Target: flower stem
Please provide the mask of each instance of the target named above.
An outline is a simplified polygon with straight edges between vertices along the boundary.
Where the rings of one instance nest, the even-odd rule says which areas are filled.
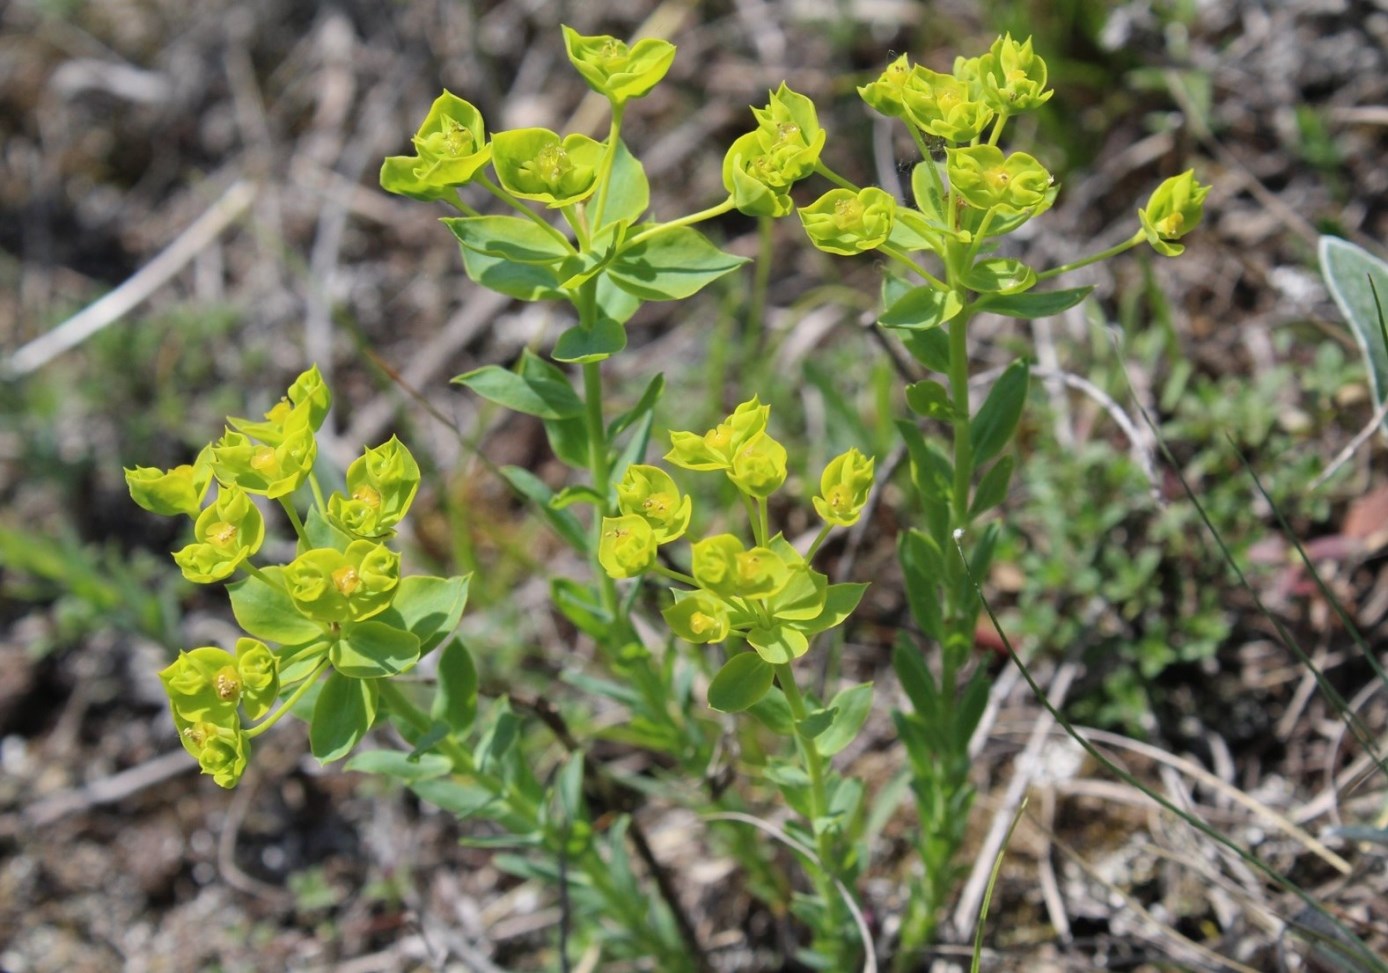
[[[681,226],[685,226],[715,217],[735,209],[733,200],[730,195],[726,200],[706,209],[663,223],[648,227],[627,240],[627,246],[633,246],[647,241],[661,234]]]
[[[292,503],[289,497],[283,497],[276,498],[285,512],[298,538],[307,544],[308,540],[303,523]]]
[[[1115,246],[1086,257],[1037,274],[1038,281],[1052,278],[1073,270],[1102,261],[1125,252],[1142,242],[1146,238],[1143,230],[1138,230],[1131,238]]]
[[[318,677],[328,665],[329,661],[326,655],[286,700],[281,705],[281,706],[259,723],[245,731],[248,738],[253,738],[260,735],[280,720],[298,701],[316,681]]]

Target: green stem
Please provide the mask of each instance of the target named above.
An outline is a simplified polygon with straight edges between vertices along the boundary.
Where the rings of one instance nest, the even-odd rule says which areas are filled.
[[[598,230],[604,223],[611,175],[620,140],[620,134],[625,103],[612,102],[612,114],[606,150],[600,165],[598,176],[598,189],[593,210],[594,228]]]
[[[308,480],[315,502],[320,514],[326,515],[327,507],[319,481],[314,473],[310,471]]]
[[[910,133],[915,143],[923,161],[934,166],[934,161],[927,145],[921,132],[913,123],[907,122],[906,126]],[[938,185],[938,173],[936,173],[936,180]],[[941,195],[943,195],[943,189],[941,185]]]
[[[731,196],[722,202],[706,209],[663,223],[649,227],[628,239],[627,246],[633,246],[646,241],[678,227],[689,225],[709,219],[730,211],[736,207]]]
[[[1001,111],[998,114],[988,141],[989,145],[996,146],[1000,138],[1001,133],[1005,124],[1009,117],[1007,111]]]
[[[765,335],[765,315],[769,289],[771,265],[774,253],[774,218],[762,215],[759,219],[759,254],[754,269],[753,286],[747,324],[748,329],[761,335]]]
[[[276,710],[257,724],[245,731],[247,738],[255,738],[277,723],[298,701],[317,680],[318,676],[322,673],[327,666],[329,661],[325,655],[301,684]]]
[[[805,555],[806,563],[811,562],[821,546],[828,537],[832,530],[834,525],[826,523],[821,529]]]
[[[652,572],[668,579],[687,585],[692,588],[698,588],[700,587],[696,579],[689,575],[669,568],[657,561],[651,568]]]
[[[303,523],[292,503],[288,497],[281,497],[277,498],[280,505],[285,512],[298,538],[306,544],[308,544],[308,540]]]
[[[572,243],[567,236],[546,220],[484,176],[480,175],[476,179],[480,185],[499,200],[533,222],[558,241],[569,253],[577,253]]]
[[[884,244],[877,249],[883,254],[901,264],[923,279],[931,286],[938,290],[947,291],[951,289],[949,285],[932,274],[895,246],[888,244]]]
[[[830,918],[828,925],[832,929],[837,929],[840,902],[836,887],[837,869],[830,835],[815,826],[826,815],[828,802],[824,759],[814,739],[803,732],[802,724],[808,714],[806,704],[795,680],[793,668],[789,662],[775,665],[777,683],[785,695],[792,717],[795,737],[810,781],[810,831],[816,834],[816,850],[820,865],[820,873],[814,877]]]
[[[284,592],[286,590],[283,584],[277,582],[269,576],[262,570],[248,560],[241,563],[238,567],[276,591]]]
[[[855,192],[860,192],[860,187],[833,171],[821,161],[817,161],[815,167],[814,171],[818,174],[832,182],[837,186]]]
[[[1073,270],[1102,261],[1125,252],[1144,241],[1145,235],[1143,231],[1139,230],[1129,239],[1115,246],[1089,256],[1037,274],[1038,281],[1049,279]]]

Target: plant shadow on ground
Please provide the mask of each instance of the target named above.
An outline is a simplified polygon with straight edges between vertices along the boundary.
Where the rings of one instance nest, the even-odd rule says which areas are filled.
[[[899,178],[908,147],[881,143],[851,91],[900,50],[937,67],[1002,27],[1025,33],[1016,3],[883,25],[843,12],[809,21],[781,2],[701,14],[643,4],[611,21],[559,4],[306,6],[222,2],[183,13],[91,0],[64,4],[12,3],[0,15],[9,82],[0,91],[0,341],[7,355],[128,279],[244,177],[259,187],[228,226],[126,319],[0,391],[0,966],[9,971],[418,969],[442,955],[518,970],[553,968],[559,903],[545,886],[501,873],[491,853],[458,845],[456,823],[392,788],[315,766],[297,729],[271,734],[253,780],[232,796],[195,777],[178,748],[154,673],[180,647],[225,639],[225,606],[188,588],[159,554],[177,539],[129,504],[119,467],[182,462],[224,414],[252,414],[312,358],[323,360],[339,390],[337,463],[396,429],[419,445],[428,485],[412,543],[427,561],[477,573],[465,629],[487,677],[543,697],[570,666],[575,633],[549,611],[544,571],[580,573],[487,465],[514,464],[560,486],[540,424],[467,403],[446,378],[553,339],[551,312],[480,298],[438,236],[433,213],[377,192],[374,168],[442,86],[517,124],[597,123],[563,66],[557,23],[625,35],[656,11],[681,50],[670,83],[628,117],[659,194],[703,202],[721,195],[717,161],[766,91],[784,78],[839,110],[825,116],[830,157]],[[1371,439],[1339,476],[1312,494],[1306,486],[1372,415],[1357,355],[1314,273],[1314,226],[1388,241],[1387,130],[1364,107],[1385,104],[1385,14],[1348,3],[1187,10],[1183,4],[1067,4],[1034,30],[1056,49],[1058,101],[1081,106],[1073,118],[1043,118],[1064,188],[1055,214],[1023,245],[1036,265],[1073,258],[1077,241],[1113,241],[1128,233],[1135,188],[1192,164],[1216,185],[1206,224],[1183,261],[1134,260],[1097,275],[1094,303],[1019,333],[980,321],[982,367],[1033,352],[1040,364],[990,594],[1045,685],[1077,666],[1069,713],[1191,759],[1313,831],[1382,808],[1382,778],[1335,801],[1359,753],[1246,594],[1230,580],[1134,411],[1130,382],[1274,614],[1294,631],[1379,738],[1388,712],[1322,599],[1292,561],[1226,436],[1246,452],[1376,650],[1388,604],[1382,562],[1381,444]],[[1038,768],[1025,744],[1040,710],[1022,685],[1004,676],[976,770],[979,839],[1016,773],[1032,773],[1035,814],[1017,832],[992,909],[985,969],[1217,968],[1171,931],[1256,969],[1279,969],[1288,946],[1263,919],[1299,908],[1238,877],[1210,880],[1205,846],[1055,742]],[[872,266],[827,262],[779,226],[763,322],[749,323],[750,271],[685,319],[651,309],[634,322],[623,393],[634,402],[643,375],[666,371],[674,427],[704,428],[752,390],[771,403],[803,479],[850,443],[890,452],[895,377],[870,329]],[[680,894],[729,969],[776,971],[795,928],[756,905],[730,861],[710,854],[704,825],[657,804],[642,811],[659,855],[683,881]],[[1222,792],[1111,742],[1135,773],[1188,795],[1209,819],[1242,836],[1388,951],[1382,856],[1341,885],[1296,841],[1270,836]],[[877,580],[825,678],[885,678],[893,636],[908,616],[888,537],[913,514],[888,487],[872,524],[831,548],[837,568]],[[897,914],[911,815],[889,818],[862,895],[879,924]],[[861,744],[836,759],[876,788],[899,770],[884,694]],[[756,226],[735,216],[716,228],[732,251],[757,252]],[[1098,399],[1057,376],[1081,375],[1130,414],[1140,447]],[[602,742],[594,754],[648,771],[627,747]]]

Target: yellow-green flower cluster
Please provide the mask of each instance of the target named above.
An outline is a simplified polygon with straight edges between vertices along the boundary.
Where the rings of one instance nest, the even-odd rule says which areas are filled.
[[[771,408],[752,398],[707,432],[674,431],[666,460],[688,470],[724,473],[755,511],[753,531],[760,540],[749,546],[733,533],[721,533],[695,541],[690,546],[688,576],[695,589],[678,591],[663,615],[677,637],[696,643],[721,643],[735,634],[749,642],[769,663],[787,662],[807,651],[810,636],[840,622],[847,615],[829,609],[831,586],[780,534],[769,537],[765,519],[766,500],[787,481],[787,450],[766,432]],[[612,578],[630,578],[656,568],[658,548],[684,536],[691,520],[691,500],[681,494],[672,477],[656,466],[630,465],[616,491],[620,516],[603,518],[598,560]],[[821,479],[824,496],[813,499],[829,528],[856,523],[871,487],[873,462],[854,449],[830,462]]]
[[[1031,38],[1019,43],[1009,35],[997,38],[987,53],[975,58],[956,58],[951,74],[940,73],[911,62],[905,54],[893,61],[876,80],[858,89],[863,101],[882,114],[904,120],[922,132],[958,145],[977,141],[998,116],[1009,116],[1041,106],[1054,94],[1046,88],[1048,71],[1043,60],[1033,52]]]
[[[812,244],[819,249],[833,254],[850,255],[874,249],[882,245],[888,239],[895,219],[896,201],[890,194],[877,187],[869,187],[855,192],[845,188],[831,189],[809,206],[798,209],[798,214]]]
[[[1049,172],[1032,156],[1024,152],[1016,152],[1006,156],[997,146],[983,144],[970,147],[948,149],[947,169],[951,187],[969,206],[985,211],[992,210],[1004,218],[1035,214],[1049,206],[1049,192],[1053,180]]]
[[[412,140],[416,152],[415,156],[396,156],[385,159],[380,174],[380,183],[387,191],[426,201],[446,197],[457,187],[469,183],[490,160],[492,147],[487,141],[482,115],[475,106],[445,90],[434,102]]]
[[[663,40],[648,37],[631,46],[609,35],[582,36],[568,26],[562,27],[568,59],[592,88],[616,105],[624,104],[627,100],[645,95],[663,78],[673,61],[676,52],[675,45]]]
[[[271,713],[284,680],[298,696],[330,665],[338,678],[370,679],[395,674],[413,665],[426,648],[426,639],[442,640],[423,620],[439,617],[441,592],[450,592],[459,612],[466,588],[462,579],[411,579],[402,585],[399,554],[386,545],[420,488],[420,467],[398,438],[366,450],[347,469],[345,489],[324,502],[312,468],[317,452],[315,436],[333,400],[316,367],[303,372],[261,420],[228,417],[226,435],[202,450],[195,462],[166,471],[139,467],[125,471],[132,498],[148,511],[192,517],[193,540],[172,555],[186,578],[197,583],[221,582],[240,570],[248,575],[231,586],[232,611],[251,637],[238,640],[235,655],[215,646],[188,650],[160,673],[183,745],[220,786],[233,787],[245,769],[251,738],[288,708]],[[252,561],[265,539],[266,523],[255,501],[256,494],[280,501],[298,536],[297,555],[288,564],[257,566]],[[302,519],[290,496],[308,481],[316,503]],[[413,622],[380,618],[388,608],[400,608]],[[199,509],[215,480],[217,489],[210,503]],[[243,729],[242,719],[265,722]]]
[[[783,82],[764,108],[752,108],[758,124],[756,129],[736,139],[726,153],[723,163],[723,182],[737,208],[748,215],[781,217],[788,214],[794,206],[788,193],[791,185],[814,172],[827,136],[819,124],[813,102],[806,96],[792,91]]]
[[[219,786],[232,788],[245,770],[249,754],[249,739],[242,727],[241,712],[254,721],[270,711],[279,692],[278,659],[264,643],[248,637],[237,640],[235,655],[217,647],[203,647],[184,652],[159,674],[168,696],[181,743],[198,762],[203,773],[211,775]]]

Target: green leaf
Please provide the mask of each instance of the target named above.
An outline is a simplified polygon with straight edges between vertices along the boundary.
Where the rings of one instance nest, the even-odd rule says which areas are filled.
[[[545,229],[532,220],[520,217],[495,215],[457,218],[442,218],[443,222],[465,248],[487,255],[518,263],[545,264],[558,263],[571,255],[574,251],[552,232]]]
[[[908,449],[912,482],[918,498],[922,504],[930,534],[942,545],[949,529],[953,489],[953,463],[937,447],[926,441],[920,429],[913,423],[902,420],[896,423],[899,432]]]
[[[617,416],[609,425],[607,435],[609,441],[614,441],[619,434],[634,423],[653,411],[664,390],[665,384],[663,373],[657,373],[648,383],[637,403],[631,408]]]
[[[888,240],[893,246],[907,251],[936,250],[939,234],[933,233],[930,223],[920,214],[898,206],[895,220],[891,228]]]
[[[775,669],[754,652],[741,652],[732,656],[713,677],[708,690],[708,703],[711,708],[726,713],[740,712],[746,710],[764,697],[770,689],[774,680]]]
[[[447,638],[457,626],[467,601],[470,576],[456,576],[448,578],[420,575],[411,575],[401,579],[390,607],[372,619],[412,633],[419,641],[421,655],[430,652]]]
[[[947,210],[945,201],[940,192],[942,182],[939,177],[939,168],[933,160],[924,159],[912,169],[911,178],[912,195],[917,207],[926,219],[942,225],[946,222]]]
[[[833,722],[837,713],[837,709],[829,708],[818,709],[808,714],[803,720],[799,721],[797,728],[802,736],[812,739],[817,738],[828,729]]]
[[[561,371],[526,351],[522,353],[519,371],[512,371],[496,365],[489,365],[455,377],[452,381],[465,386],[488,400],[515,411],[545,419],[562,419],[582,416],[584,404]]]
[[[585,469],[588,462],[588,436],[586,422],[580,418],[548,419],[541,420],[551,447],[556,457],[572,468]]]
[[[596,320],[591,326],[575,325],[561,334],[551,354],[556,360],[568,363],[589,363],[603,360],[625,349],[627,339],[624,326],[607,314],[600,312]]]
[[[491,772],[512,750],[519,739],[520,719],[510,708],[506,698],[501,698],[493,709],[489,725],[478,745],[476,756],[479,769],[485,772]]]
[[[611,633],[612,616],[602,605],[600,595],[591,588],[567,578],[556,578],[551,581],[551,600],[563,615],[581,631],[595,639],[606,639]]]
[[[324,764],[340,759],[352,750],[370,728],[376,716],[378,701],[378,690],[374,681],[352,678],[333,671],[324,683],[314,708],[310,731],[310,745],[313,755]]]
[[[541,513],[560,536],[579,552],[587,553],[590,543],[589,535],[580,522],[568,511],[554,509],[549,505],[554,493],[550,488],[530,472],[520,467],[506,466],[498,471],[519,494],[536,504]]]
[[[1381,406],[1388,397],[1388,348],[1385,344],[1385,318],[1388,314],[1388,264],[1354,244],[1336,237],[1321,236],[1318,247],[1319,261],[1331,294],[1350,327],[1364,357],[1376,405]],[[1388,432],[1388,416],[1383,423],[1384,430]]]
[[[934,329],[954,318],[963,310],[964,304],[953,291],[942,291],[930,285],[923,285],[912,289],[889,305],[879,318],[878,323],[884,327],[913,331]]]
[[[1015,432],[1026,401],[1029,377],[1029,368],[1025,360],[1018,359],[1011,364],[998,379],[974,419],[969,429],[976,467],[984,463],[998,454],[1007,444]]]
[[[1078,288],[1056,291],[990,295],[980,299],[974,306],[977,310],[1006,316],[1031,319],[1048,317],[1062,312],[1080,303],[1093,289],[1092,285]]]
[[[613,160],[610,179],[602,210],[594,209],[591,216],[595,229],[620,221],[634,224],[649,207],[649,183],[642,164],[632,154],[623,141],[619,140]]]
[[[804,654],[808,649],[808,639],[805,633],[798,628],[787,624],[774,624],[770,626],[757,626],[748,631],[746,635],[747,641],[761,658],[770,663],[776,664],[787,663]]]
[[[783,736],[792,736],[794,731],[793,717],[788,702],[780,688],[772,685],[764,697],[745,710],[773,732]]]
[[[938,373],[948,374],[950,362],[949,340],[947,333],[941,329],[925,331],[907,331],[899,332],[903,344],[914,359],[929,369]]]
[[[997,257],[978,261],[963,277],[963,284],[975,292],[1005,295],[1011,295],[1023,292],[1034,286],[1037,281],[1036,273],[1020,261],[1010,258]]]
[[[614,283],[642,300],[674,300],[691,296],[708,284],[746,263],[747,259],[730,254],[713,245],[704,235],[688,226],[661,231],[643,242],[623,249],[607,271]],[[642,232],[651,229],[651,224],[637,228]]]
[[[908,406],[917,414],[929,418],[948,422],[953,414],[953,406],[947,389],[941,383],[926,379],[906,386],[906,398]]]
[[[413,667],[420,657],[420,640],[411,633],[375,619],[345,626],[341,637],[334,642],[329,652],[329,659],[337,673],[357,679],[371,679],[400,674]]]
[[[461,640],[456,638],[448,643],[439,657],[435,692],[430,711],[432,719],[443,721],[454,733],[462,733],[470,728],[475,718],[477,705],[478,676],[469,651]]]
[[[304,520],[305,534],[307,538],[307,546],[301,544],[299,553],[311,548],[329,548],[344,552],[349,544],[354,539],[330,523],[315,504],[309,510]]]
[[[942,554],[935,539],[913,528],[898,534],[898,555],[906,582],[905,587],[909,608],[914,619],[924,634],[939,641],[943,633],[943,617],[939,584],[942,577],[944,564]]]
[[[438,754],[423,754],[416,758],[403,751],[379,749],[363,751],[352,756],[344,766],[345,770],[371,774],[385,775],[407,783],[440,777],[451,772],[452,765],[448,758]]]
[[[985,666],[979,666],[967,684],[955,714],[954,738],[957,743],[964,745],[970,740],[987,707],[992,681]]]
[[[239,626],[248,634],[263,641],[288,645],[304,643],[321,638],[324,634],[324,627],[319,623],[305,617],[297,609],[283,587],[281,566],[263,568],[261,574],[271,581],[269,585],[259,577],[251,576],[228,585],[233,614]]]
[[[519,263],[500,257],[481,253],[466,247],[460,247],[465,270],[470,279],[490,289],[520,300],[530,301],[563,299],[566,295],[559,287],[559,281],[554,270],[543,265]]]
[[[915,712],[924,718],[933,718],[938,708],[939,694],[936,681],[926,665],[924,655],[920,648],[903,637],[898,639],[892,650],[891,662],[901,686],[910,701]]]
[[[424,800],[451,814],[460,821],[465,820],[487,808],[494,800],[493,794],[489,791],[471,784],[441,777],[414,782],[409,788]]]
[[[857,607],[864,593],[868,587],[868,583],[840,583],[828,585],[824,593],[824,603],[820,614],[807,622],[800,623],[796,627],[806,634],[811,635],[833,628],[842,623]]]
[[[577,504],[586,504],[600,507],[603,503],[603,498],[590,486],[579,484],[574,484],[563,488],[554,495],[550,502],[551,509],[562,510]]]
[[[970,519],[974,518],[998,505],[1005,499],[1014,467],[1014,459],[1011,453],[1003,456],[985,473],[976,489],[970,509]]]
[[[827,708],[835,714],[832,722],[817,740],[817,747],[823,756],[832,756],[840,752],[854,740],[869,715],[872,703],[872,683],[863,683],[840,690],[830,701]]]

